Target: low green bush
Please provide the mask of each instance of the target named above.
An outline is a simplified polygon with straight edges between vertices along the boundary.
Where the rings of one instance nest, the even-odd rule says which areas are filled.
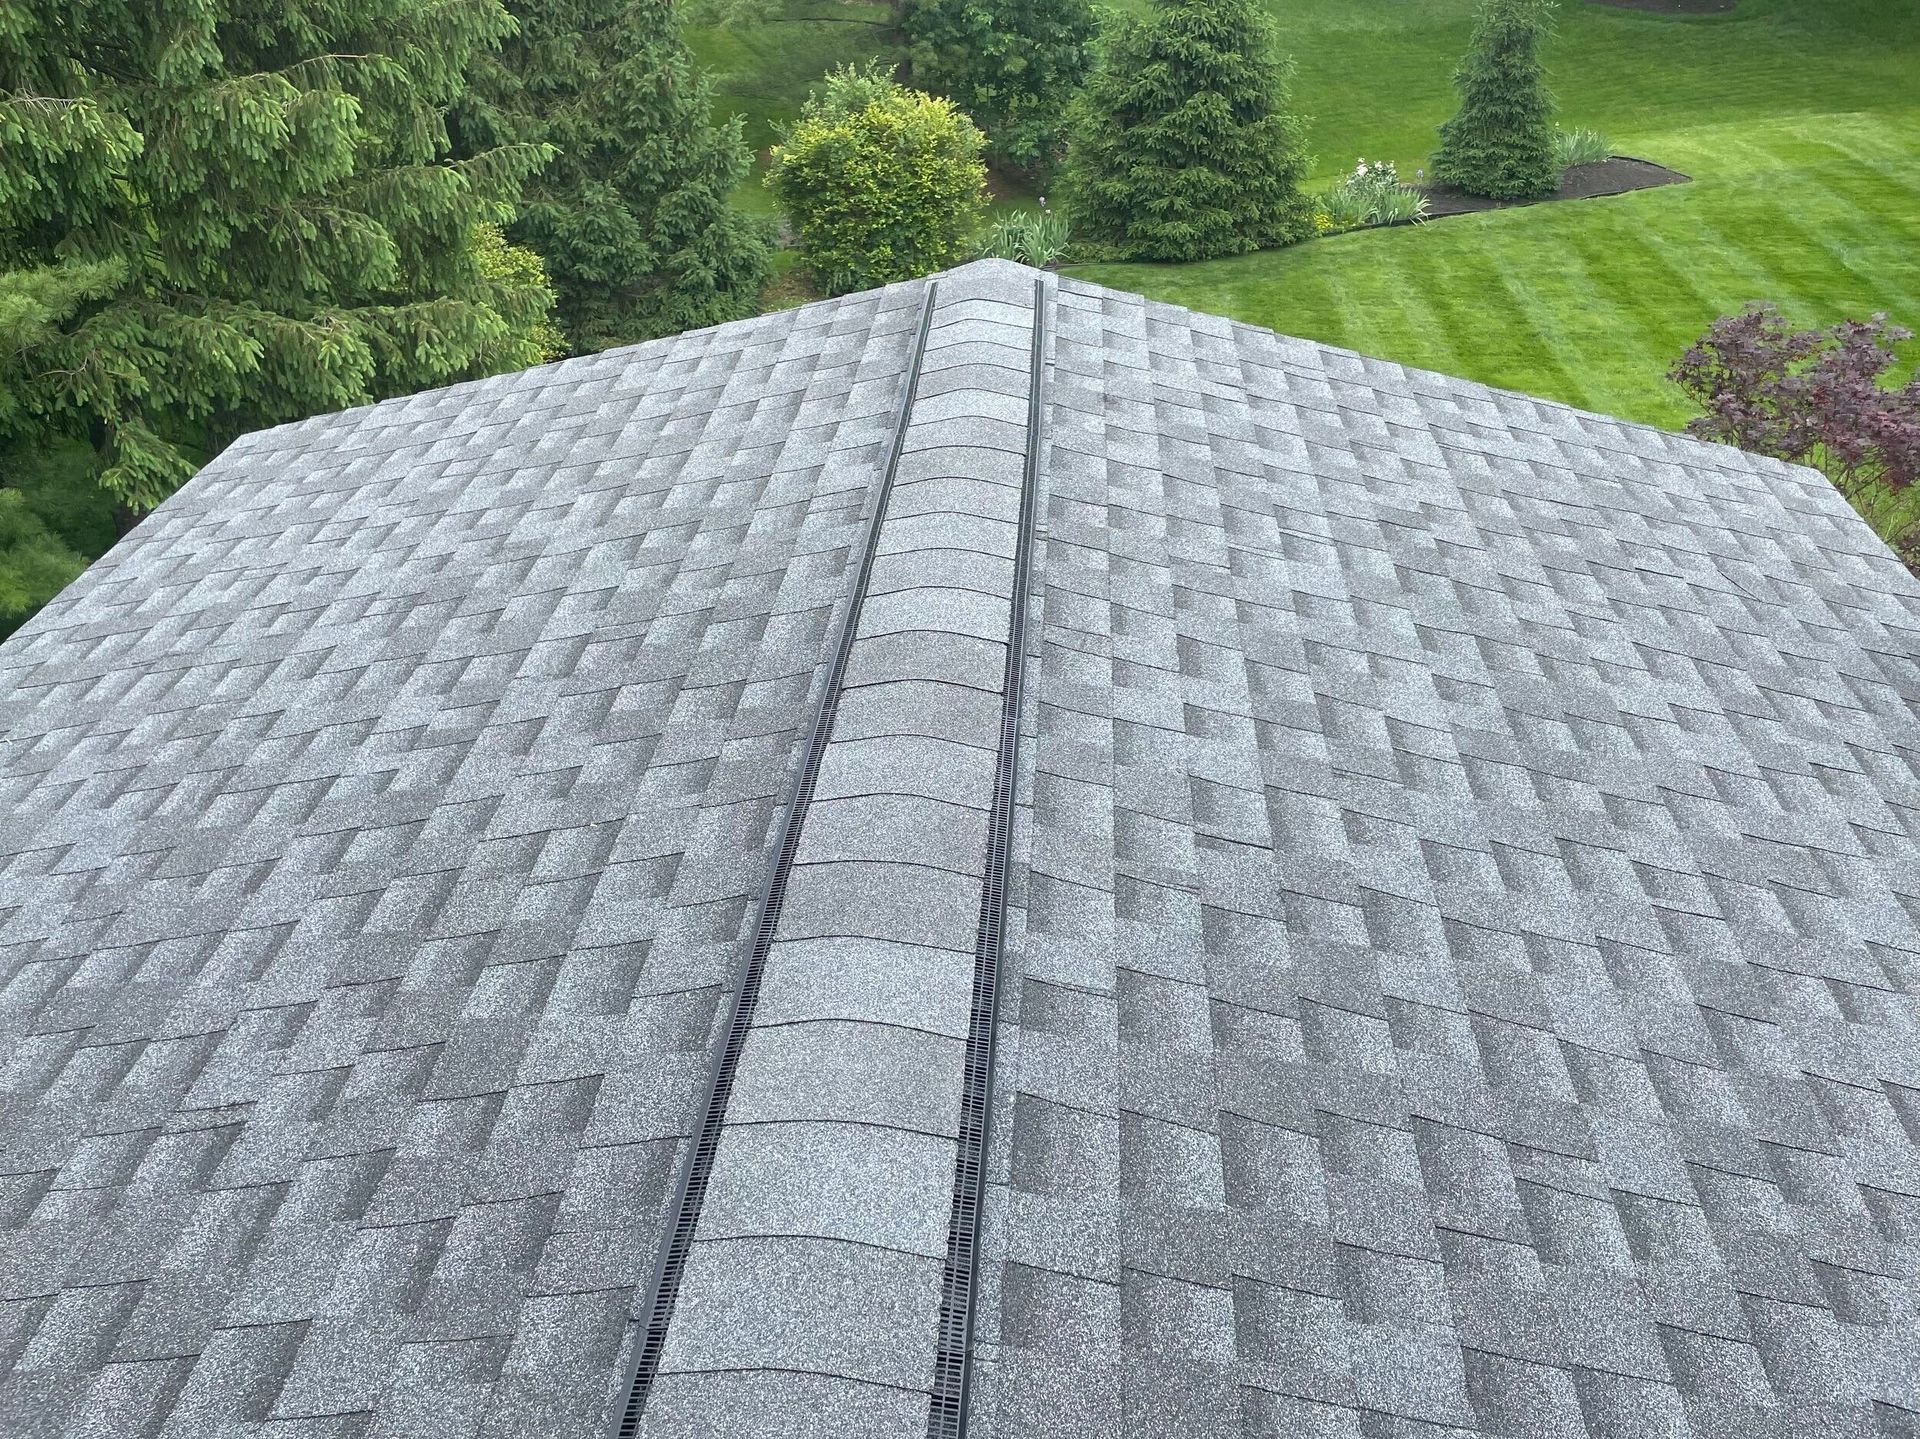
[[[1569,167],[1600,162],[1612,157],[1611,142],[1605,135],[1591,128],[1577,128],[1570,131],[1555,128],[1554,139],[1555,163],[1563,170]]]
[[[1369,163],[1359,160],[1354,171],[1321,195],[1319,204],[1326,223],[1317,227],[1324,234],[1376,226],[1424,221],[1427,210],[1427,196],[1400,182],[1395,165],[1385,161]]]
[[[790,217],[805,262],[825,294],[836,295],[912,278],[952,265],[975,253],[986,204],[982,133],[949,102],[897,84],[878,61],[868,68],[845,67],[830,74],[805,102],[798,120],[771,150],[767,183]]]
[[[1017,211],[1004,216],[992,230],[983,251],[985,257],[1011,260],[1036,267],[1042,267],[1059,262],[1067,252],[1070,227],[1065,216],[1057,210],[1049,210],[1043,197],[1038,211]]]

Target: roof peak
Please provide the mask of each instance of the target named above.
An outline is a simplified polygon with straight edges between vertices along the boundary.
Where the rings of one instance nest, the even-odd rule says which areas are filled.
[[[672,1246],[658,1275],[630,1405],[641,1435],[675,1439],[704,1424],[726,1434],[758,1431],[768,1390],[796,1371],[834,1375],[807,1398],[822,1434],[878,1389],[912,1417],[959,1413],[972,1303],[1000,937],[1004,930],[1028,583],[1039,479],[1047,278],[1028,267],[983,261],[928,280],[893,436],[779,849],[739,976],[701,1132],[676,1191]],[[860,1362],[827,1359],[847,1335],[870,1330],[885,1314],[885,1340]]]
[[[701,1399],[671,1439],[923,1439],[963,1327],[948,1301],[960,1146],[951,1055],[973,1038],[980,797],[1017,808],[973,1346],[976,1431],[1016,1439],[1147,1429],[1226,1436],[1398,1427],[1455,1434],[1680,1432],[1723,1416],[1727,1365],[1687,1336],[1744,1335],[1736,1420],[1870,1433],[1911,1409],[1912,1225],[1881,1178],[1909,1172],[1920,941],[1911,900],[1920,588],[1819,474],[1049,275],[1044,394],[1032,382],[1031,271],[996,262],[256,434],[213,463],[0,649],[0,1041],[1,1246],[14,1326],[0,1348],[0,1426],[40,1433],[390,1435],[430,1419],[493,1439],[604,1439],[620,1416],[680,1157],[708,1137],[705,1082],[788,830],[792,864],[719,1131],[662,1387]],[[1018,576],[1000,543],[1010,493],[1036,504],[1032,662],[1016,780],[1002,785]],[[1040,400],[1047,442],[1035,485],[1023,421]],[[789,802],[815,754],[810,807]]]

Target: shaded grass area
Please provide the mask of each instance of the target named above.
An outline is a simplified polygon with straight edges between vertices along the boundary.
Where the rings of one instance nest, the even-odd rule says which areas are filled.
[[[1746,0],[1730,15],[1677,17],[1583,4],[1564,5],[1549,55],[1563,123],[1604,129],[1620,150],[1693,174],[1693,185],[1448,219],[1443,224],[1347,234],[1280,251],[1189,266],[1101,265],[1076,271],[1094,280],[1346,347],[1649,422],[1677,427],[1690,412],[1663,372],[1716,315],[1763,298],[1806,325],[1882,308],[1914,329],[1920,318],[1920,93],[1920,4],[1913,0],[1832,0],[1820,6]],[[1297,96],[1312,125],[1322,175],[1351,167],[1355,156],[1394,159],[1411,176],[1452,104],[1446,76],[1467,35],[1472,0],[1403,0],[1361,7],[1344,0],[1290,0],[1276,8],[1285,43],[1298,59]]]
[[[764,20],[685,30],[686,40],[697,64],[707,70],[715,86],[717,118],[743,117],[745,138],[757,157],[755,173],[736,190],[736,201],[754,214],[772,215],[775,207],[760,178],[765,151],[777,139],[777,129],[795,119],[810,86],[836,66],[879,58],[894,61],[900,54],[889,5],[848,0],[782,0]]]

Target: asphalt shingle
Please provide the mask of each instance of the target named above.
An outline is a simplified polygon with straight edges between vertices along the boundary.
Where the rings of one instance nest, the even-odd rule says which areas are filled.
[[[1912,1345],[1913,1236],[1879,1219],[1876,1173],[1915,1173],[1912,1132],[1881,1127],[1913,1091],[1915,913],[1909,835],[1920,589],[1812,472],[1062,281],[1049,403],[1043,619],[1035,653],[1014,999],[1002,1009],[996,1284],[985,1286],[976,1434],[1886,1434],[1918,1419],[1909,1364],[1886,1355]],[[1857,1305],[1820,1278],[1839,1266],[1900,1303]],[[1110,1318],[1088,1326],[1094,1284]]]
[[[7,1433],[299,1434],[593,1434],[611,1400],[632,1297],[648,1275],[679,1142],[693,1124],[714,1015],[813,693],[898,396],[919,295],[899,289],[265,431],[238,442],[0,650],[5,727],[4,1006],[7,1300],[19,1323],[1,1385]]]
[[[867,589],[643,1433],[892,1439],[926,1431],[1008,643],[1029,654],[973,1359],[975,1436],[1891,1436],[1920,1432],[1920,763],[1920,589],[1817,473],[1061,279],[1050,279],[1033,617],[1009,635],[1033,338],[1033,272],[993,261],[942,277]],[[0,650],[0,1418],[0,1433],[587,1439],[615,1410],[706,1073],[874,510],[925,288],[916,283],[277,428],[240,439]]]

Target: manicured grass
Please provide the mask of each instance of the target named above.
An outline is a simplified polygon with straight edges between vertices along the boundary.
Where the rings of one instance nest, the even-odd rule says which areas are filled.
[[[1672,16],[1570,0],[1561,0],[1546,55],[1563,125],[1600,128],[1624,154],[1704,126],[1916,104],[1915,66],[1920,63],[1920,6],[1913,0],[1740,0],[1732,12],[1703,16]],[[1395,160],[1410,176],[1432,150],[1435,128],[1455,107],[1450,77],[1471,31],[1472,0],[1267,0],[1284,49],[1296,62],[1295,101],[1310,120],[1318,173],[1329,177],[1350,169],[1356,156]]]
[[[1689,412],[1663,373],[1712,318],[1752,299],[1771,300],[1804,324],[1882,309],[1920,329],[1920,2],[1907,0],[1745,0],[1728,16],[1669,17],[1566,0],[1549,55],[1563,123],[1601,128],[1620,150],[1684,170],[1695,183],[1630,195],[1452,218],[1413,228],[1355,233],[1252,256],[1187,266],[1100,265],[1076,271],[1088,278],[1296,334],[1637,419],[1678,426]],[[1322,177],[1351,167],[1355,157],[1394,159],[1410,177],[1453,103],[1447,77],[1467,35],[1472,0],[1274,0],[1284,44],[1297,59],[1296,99],[1309,116]]]

